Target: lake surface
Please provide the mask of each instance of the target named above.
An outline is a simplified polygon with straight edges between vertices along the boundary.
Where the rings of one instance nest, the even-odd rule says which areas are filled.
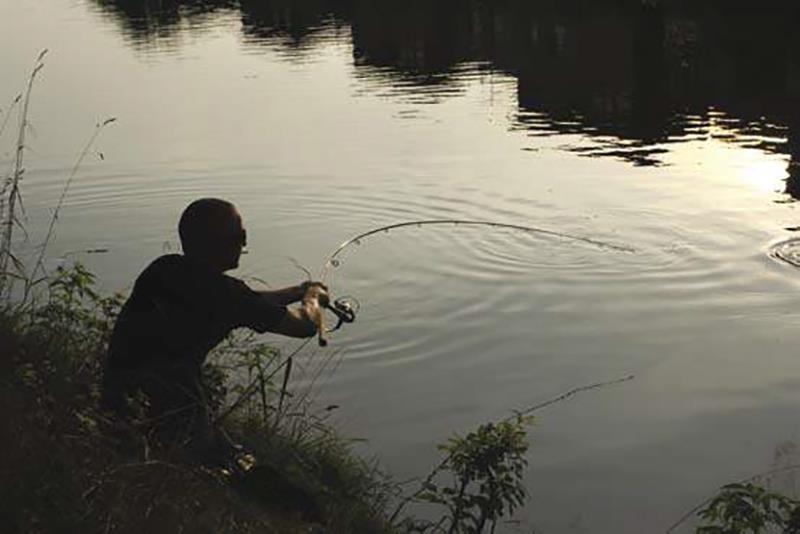
[[[659,533],[721,485],[793,461],[800,401],[800,275],[793,233],[800,224],[794,197],[800,197],[800,59],[795,41],[799,7],[772,1],[750,10],[739,2],[674,2],[655,9],[621,1],[373,2],[365,0],[221,1],[24,0],[0,2],[0,108],[5,112],[43,48],[50,49],[33,91],[25,195],[30,244],[39,243],[70,169],[97,122],[116,116],[96,142],[66,197],[51,252],[52,262],[78,258],[96,272],[104,289],[127,291],[141,268],[166,250],[177,250],[176,222],[183,207],[198,196],[220,196],[237,203],[248,229],[249,251],[236,275],[281,287],[305,277],[294,261],[319,274],[329,253],[346,238],[381,225],[419,219],[477,219],[534,226],[631,247],[625,252],[545,235],[469,227],[413,228],[379,235],[351,249],[330,280],[333,293],[354,295],[362,305],[358,321],[333,336],[331,348],[300,357],[295,387],[304,388],[332,353],[334,358],[315,388],[321,405],[338,404],[337,421],[346,434],[367,439],[362,448],[401,480],[424,475],[438,462],[437,442],[576,387],[634,374],[633,381],[586,393],[537,413],[526,480],[531,502],[503,531],[554,533]],[[8,165],[13,143],[10,127],[0,140],[3,165]]]

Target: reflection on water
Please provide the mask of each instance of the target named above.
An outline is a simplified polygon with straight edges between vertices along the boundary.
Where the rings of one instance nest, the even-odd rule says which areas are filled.
[[[792,38],[800,9],[797,2],[770,2],[755,9],[746,2],[593,2],[542,0],[523,2],[441,0],[436,2],[348,0],[201,0],[179,1],[95,0],[100,8],[119,19],[122,31],[135,46],[178,47],[177,33],[202,29],[209,15],[221,10],[239,11],[243,38],[251,46],[277,47],[296,60],[345,30],[351,31],[356,75],[379,91],[413,95],[415,103],[434,103],[458,93],[464,81],[477,71],[501,72],[517,79],[518,112],[512,125],[533,135],[578,134],[592,141],[564,147],[587,156],[620,158],[638,165],[660,165],[677,144],[712,138],[791,157],[785,191],[794,198],[800,197],[800,105],[800,59]]]
[[[132,44],[145,49],[152,46],[161,49],[167,49],[180,46],[179,33],[184,30],[201,31],[217,12],[234,8],[237,3],[233,0],[139,0],[129,1],[107,0],[94,0],[102,10],[116,17],[120,21],[122,31]]]

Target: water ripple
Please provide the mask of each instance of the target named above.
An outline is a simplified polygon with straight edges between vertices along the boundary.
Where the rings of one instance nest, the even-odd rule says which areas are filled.
[[[771,246],[769,250],[769,254],[771,257],[789,264],[795,267],[800,267],[800,238],[794,238],[776,243]]]

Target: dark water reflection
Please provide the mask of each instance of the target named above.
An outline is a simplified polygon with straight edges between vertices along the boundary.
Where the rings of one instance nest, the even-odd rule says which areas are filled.
[[[800,106],[800,59],[793,32],[800,12],[797,2],[722,2],[665,1],[656,5],[637,1],[481,1],[477,0],[401,1],[334,0],[148,1],[96,0],[101,9],[118,19],[122,32],[134,46],[165,48],[181,46],[174,35],[187,30],[202,30],[210,15],[222,11],[240,13],[244,38],[249,45],[277,48],[297,62],[341,32],[351,31],[356,75],[380,92],[391,86],[393,94],[414,96],[417,103],[434,103],[460,92],[464,79],[477,70],[505,73],[518,79],[518,112],[513,125],[535,136],[557,133],[586,135],[595,142],[570,149],[587,156],[621,158],[637,165],[660,165],[674,144],[712,137],[769,152],[791,155],[785,193],[800,199]]]

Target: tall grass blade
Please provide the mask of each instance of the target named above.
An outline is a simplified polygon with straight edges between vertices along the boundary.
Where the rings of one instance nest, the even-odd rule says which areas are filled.
[[[18,94],[12,101],[4,115],[0,124],[0,138],[5,130],[9,121],[13,111],[19,103],[22,97],[22,94]]]
[[[47,249],[54,234],[55,226],[64,203],[67,194],[73,181],[85,158],[90,151],[101,131],[108,125],[116,121],[116,116],[105,120],[95,125],[95,128],[75,162],[67,179],[50,220],[46,234],[34,265],[31,278],[34,278],[40,271],[43,275],[47,273],[44,267],[44,260]],[[25,297],[27,297],[30,288],[26,287]]]
[[[0,296],[9,296],[9,280],[3,275],[9,271],[9,262],[12,258],[12,244],[14,229],[18,222],[17,210],[21,200],[20,182],[24,172],[24,156],[30,100],[35,79],[44,66],[42,61],[47,52],[46,48],[38,56],[33,69],[28,79],[27,85],[22,102],[22,108],[19,115],[19,126],[16,144],[13,169],[4,199],[5,200],[2,224],[2,236],[0,236]]]

